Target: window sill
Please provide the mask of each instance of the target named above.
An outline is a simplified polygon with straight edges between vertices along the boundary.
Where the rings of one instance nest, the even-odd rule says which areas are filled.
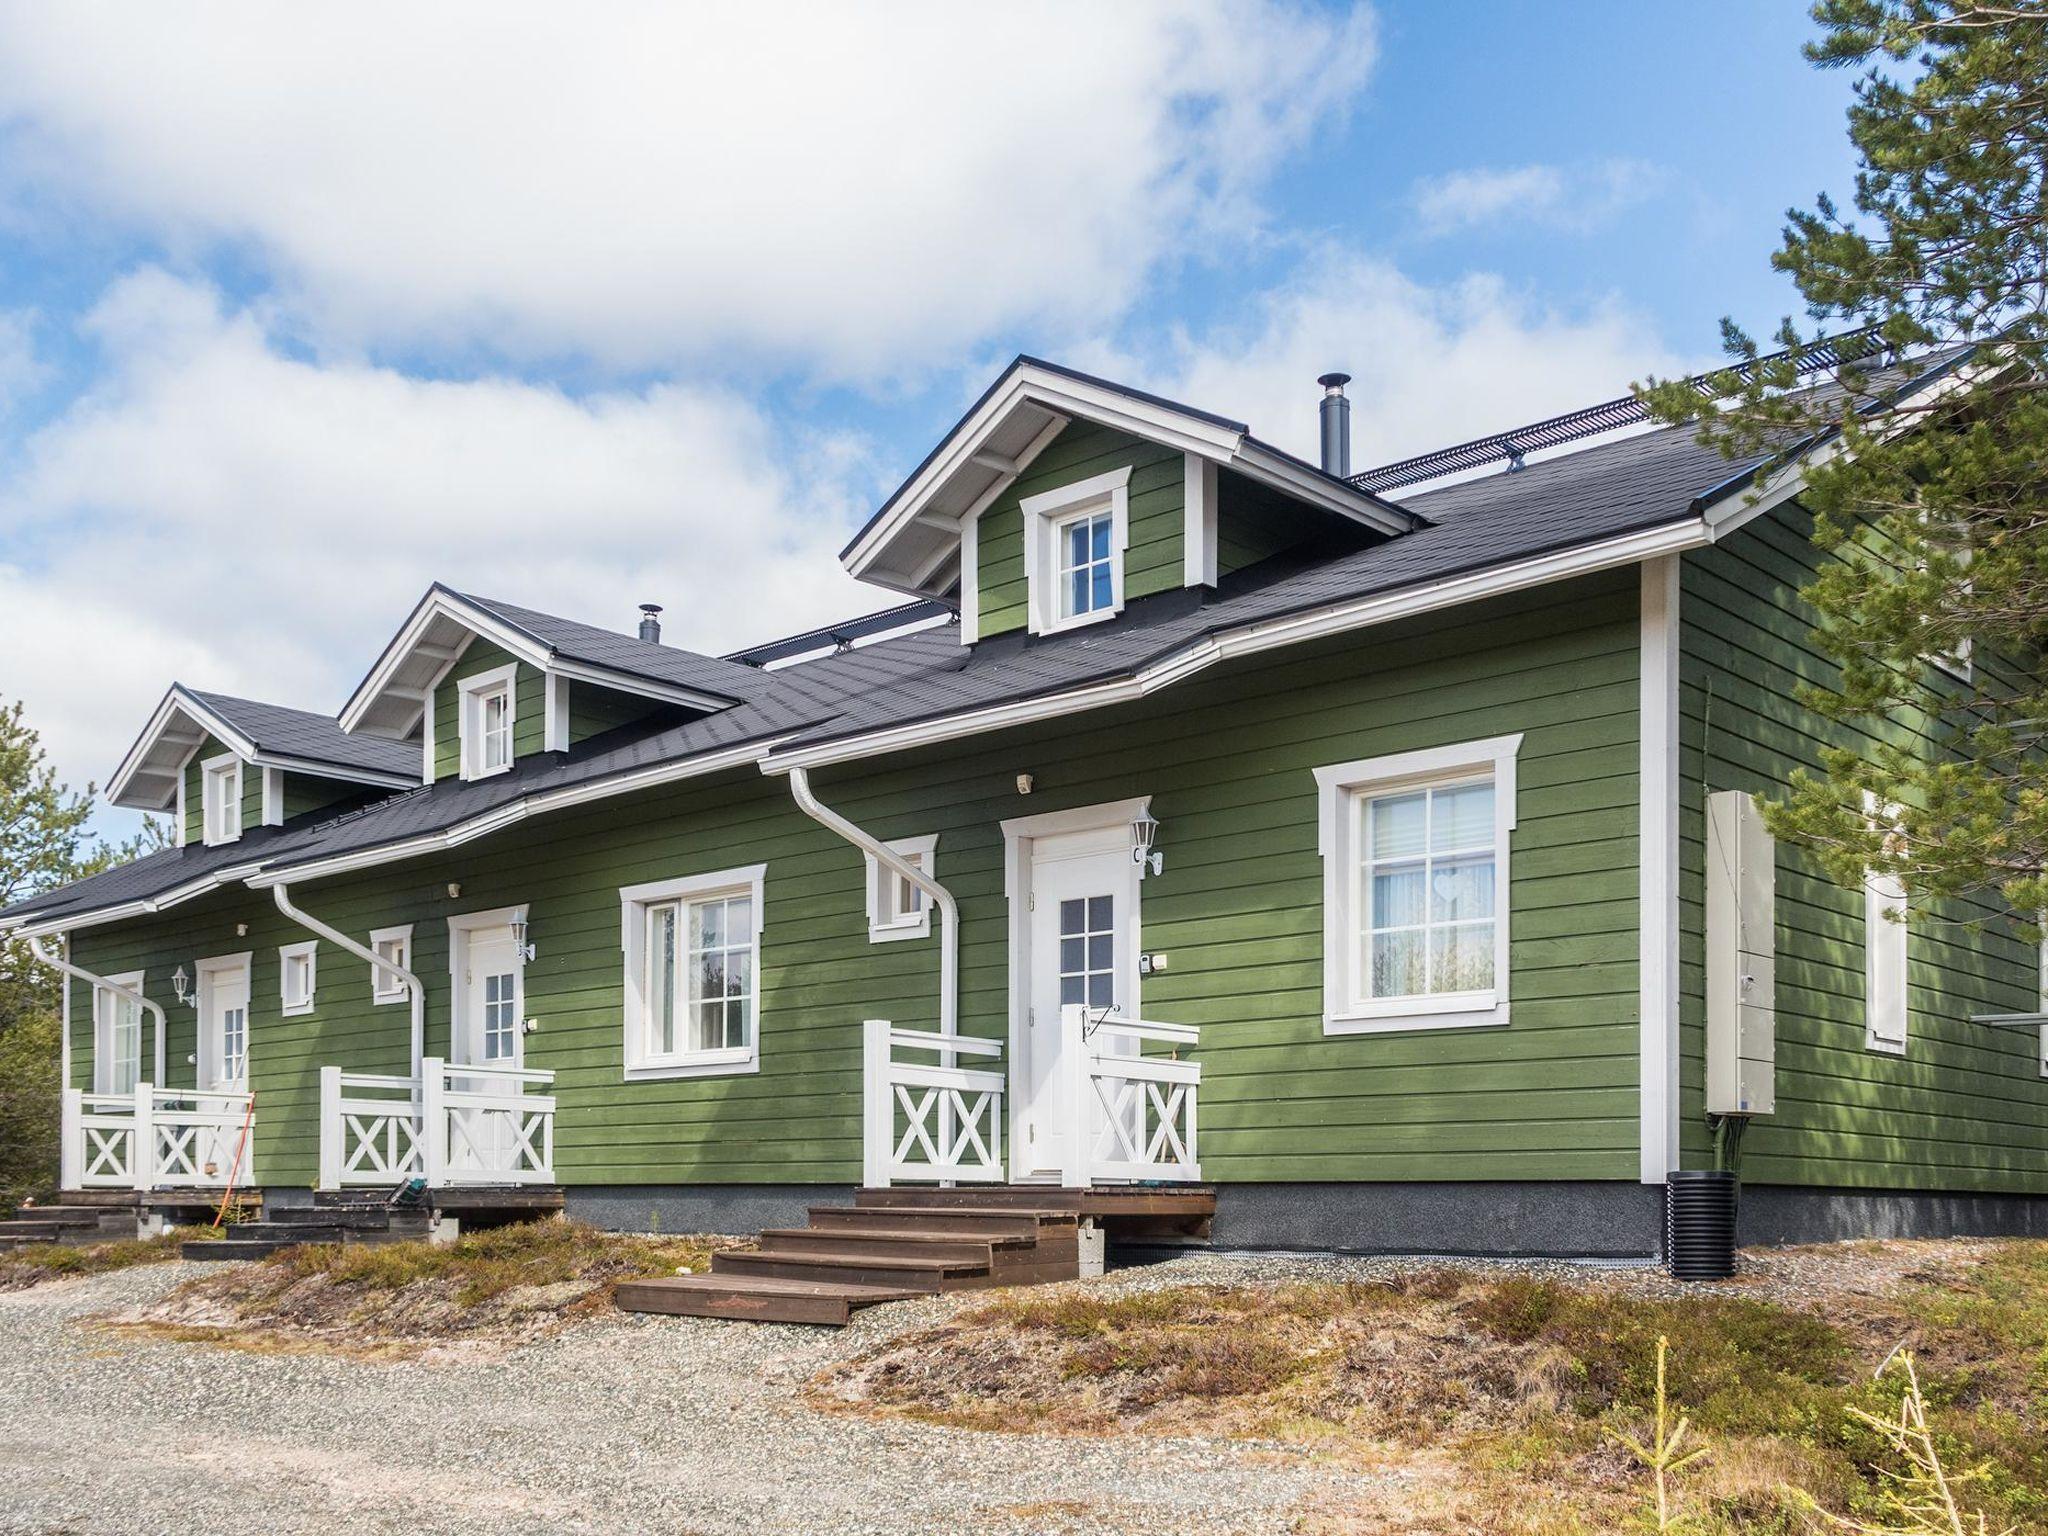
[[[306,1015],[314,1012],[315,1004],[311,1001],[298,1004],[281,1006],[280,1017],[293,1017]]]
[[[1036,632],[1041,635],[1052,635],[1109,621],[1120,613],[1124,605],[1120,595],[1109,607],[1051,621],[1040,627]]]
[[[930,933],[930,921],[927,915],[917,921],[871,926],[869,930],[869,942],[880,943],[926,938]]]
[[[1488,997],[1431,1000],[1426,998],[1389,1000],[1381,1004],[1324,1014],[1325,1035],[1385,1034],[1445,1029],[1505,1027],[1511,1020],[1508,1002]]]
[[[216,836],[202,836],[202,845],[208,847],[226,846],[240,841],[241,833],[238,831],[231,834]]]
[[[373,995],[373,1006],[388,1006],[405,1003],[408,999],[408,995],[403,989],[395,993]]]
[[[1867,1036],[1866,1043],[1866,1051],[1901,1058],[1907,1055],[1907,1041],[1889,1042]]]
[[[624,1080],[629,1082],[670,1080],[751,1074],[759,1071],[758,1052],[714,1052],[687,1058],[668,1058],[625,1065],[623,1072]]]
[[[460,778],[466,782],[474,782],[509,773],[513,766],[512,762],[486,770],[472,770],[466,767],[461,769]]]

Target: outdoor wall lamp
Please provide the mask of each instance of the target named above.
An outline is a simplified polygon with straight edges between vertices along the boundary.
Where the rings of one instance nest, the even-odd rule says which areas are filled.
[[[191,984],[191,980],[182,963],[174,972],[171,979],[175,998],[178,1003],[196,1007],[198,1001],[196,991]]]
[[[510,925],[515,951],[525,961],[532,961],[535,957],[535,948],[528,938],[528,924],[524,914],[513,918]]]
[[[1141,808],[1131,822],[1132,850],[1133,861],[1140,867],[1141,879],[1147,870],[1153,874],[1161,873],[1163,865],[1163,854],[1152,850],[1160,824],[1147,808]]]

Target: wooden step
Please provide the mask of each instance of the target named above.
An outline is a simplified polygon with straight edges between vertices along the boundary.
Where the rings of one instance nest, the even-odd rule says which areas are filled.
[[[623,1311],[844,1327],[853,1311],[872,1305],[915,1298],[928,1292],[908,1288],[836,1281],[815,1281],[756,1276],[690,1276],[624,1281],[616,1287],[615,1304]]]
[[[0,1222],[0,1238],[25,1243],[34,1242],[49,1243],[73,1236],[79,1230],[67,1224],[40,1221],[10,1220]]]
[[[101,1208],[121,1208],[134,1209],[141,1204],[141,1195],[133,1190],[100,1189],[96,1190],[66,1190],[61,1192],[61,1204],[68,1207],[73,1206]]]
[[[854,1284],[899,1288],[926,1294],[992,1283],[987,1264],[907,1255],[886,1258],[861,1255],[808,1254],[804,1255],[765,1253],[755,1250],[721,1251],[712,1256],[713,1273],[817,1282],[841,1281]]]
[[[237,1237],[191,1240],[180,1243],[180,1257],[189,1261],[213,1262],[263,1258],[287,1248],[299,1245],[304,1239],[279,1240]]]
[[[968,1235],[847,1227],[766,1230],[759,1235],[759,1251],[797,1255],[824,1254],[891,1258],[908,1254],[988,1267],[995,1262],[995,1249],[1035,1248],[1035,1235],[997,1234]]]
[[[1073,1231],[1079,1218],[1071,1211],[1003,1210],[969,1206],[904,1208],[841,1206],[812,1206],[807,1213],[813,1229],[849,1227],[867,1230],[915,1231],[1004,1235],[1036,1235],[1043,1229]]]
[[[17,1207],[12,1219],[16,1221],[58,1224],[68,1226],[97,1227],[109,1213],[108,1208],[90,1205],[51,1204],[47,1205],[25,1205]],[[119,1208],[112,1208],[112,1213],[117,1219],[123,1214]]]

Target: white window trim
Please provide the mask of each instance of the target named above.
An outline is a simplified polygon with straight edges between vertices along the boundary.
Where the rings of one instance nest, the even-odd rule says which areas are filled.
[[[127,1000],[105,986],[94,986],[92,990],[93,1044],[93,1080],[95,1093],[112,1093],[109,1069],[112,1059],[108,1048],[111,1032],[111,1006]],[[136,1076],[138,1084],[150,1079],[144,1048],[148,1014],[137,1004],[136,1054]],[[136,971],[104,977],[107,982],[143,995],[146,971]]]
[[[317,961],[318,939],[279,946],[279,993],[281,1014],[286,1017],[303,1015],[314,1011],[317,994]],[[292,961],[302,957],[307,960],[307,994],[301,1002],[293,1003],[289,993],[289,979]]]
[[[206,846],[219,846],[238,841],[242,834],[242,760],[235,753],[222,753],[201,761],[202,839]],[[216,827],[212,813],[213,798],[210,792],[211,781],[217,776],[231,776],[232,786],[224,811],[230,820],[227,827]]]
[[[899,916],[886,922],[881,919],[887,885],[898,878],[893,871],[887,870],[870,854],[864,853],[866,908],[870,943],[876,943],[923,938],[929,936],[932,904],[929,899],[920,902],[918,910],[908,917]],[[885,846],[914,865],[923,873],[936,879],[935,854],[937,834],[888,841]]]
[[[763,1010],[762,1001],[761,935],[764,930],[765,863],[738,868],[620,887],[622,950],[624,958],[624,1078],[628,1081],[659,1080],[748,1074],[759,1071]],[[753,967],[754,1009],[747,1047],[655,1055],[645,1049],[648,1002],[645,989],[646,951],[645,910],[649,905],[744,893],[751,897],[753,916]]]
[[[1027,583],[1027,626],[1030,633],[1049,634],[1109,620],[1125,606],[1124,556],[1129,542],[1128,484],[1133,467],[1123,467],[1022,499]],[[1058,613],[1057,549],[1053,534],[1056,524],[1084,513],[1095,513],[1106,509],[1112,514],[1112,599],[1109,607],[1063,618]]]
[[[512,662],[458,680],[459,775],[465,781],[481,779],[510,771],[516,759],[517,686],[518,663]],[[489,769],[481,768],[482,734],[480,728],[481,697],[501,690],[505,693],[506,705],[507,758],[503,766]]]
[[[1516,822],[1516,760],[1523,736],[1510,735],[1315,768],[1319,806],[1319,850],[1324,862],[1324,1031],[1326,1035],[1391,1033],[1427,1029],[1506,1026],[1509,1022],[1510,845]],[[1495,986],[1489,991],[1430,997],[1359,1000],[1351,972],[1355,945],[1353,875],[1357,862],[1351,800],[1356,793],[1375,794],[1490,774],[1495,784]]]
[[[1864,911],[1866,1050],[1900,1056],[1907,1055],[1910,1036],[1910,931],[1906,889],[1898,878],[1866,871],[1863,883]],[[1865,812],[1875,823],[1895,820],[1897,807],[1881,807],[1874,796],[1865,792]],[[1895,922],[1885,914],[1896,908],[1902,920]]]
[[[397,963],[409,972],[412,968],[412,939],[414,924],[403,924],[372,930],[369,936],[369,947],[374,954],[383,943],[395,941],[403,945]],[[378,965],[370,967],[372,979],[372,1003],[379,1006],[407,1002],[408,988]]]

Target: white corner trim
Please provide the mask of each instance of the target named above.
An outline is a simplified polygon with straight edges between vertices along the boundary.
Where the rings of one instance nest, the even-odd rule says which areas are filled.
[[[312,939],[279,946],[279,993],[281,1014],[288,1017],[310,1013],[315,1007],[317,995],[317,962],[318,940]],[[290,998],[289,979],[292,962],[300,958],[307,959],[307,984],[305,997],[296,1003]]]
[[[1183,530],[1183,586],[1215,586],[1218,580],[1218,467],[1214,460],[1189,452],[1183,458],[1184,525]]]
[[[1639,932],[1640,1182],[1660,1185],[1679,1159],[1679,805],[1680,557],[1666,554],[1642,563],[1639,650]]]
[[[1318,767],[1312,771],[1318,790],[1318,852],[1323,862],[1323,1022],[1325,1035],[1402,1032],[1431,1029],[1505,1026],[1510,1021],[1511,835],[1518,822],[1517,758],[1524,736],[1518,733]],[[1365,999],[1354,977],[1358,931],[1355,884],[1360,859],[1353,844],[1353,791],[1394,792],[1406,787],[1446,783],[1485,774],[1494,784],[1494,985],[1486,991]]]
[[[1129,544],[1128,484],[1134,467],[1127,465],[1021,499],[1027,595],[1027,630],[1033,634],[1049,634],[1105,621],[1121,611],[1125,604],[1124,558]],[[1060,520],[1109,510],[1112,521],[1112,597],[1109,607],[1063,618],[1058,615],[1057,551],[1051,531]]]
[[[863,850],[864,887],[869,943],[891,942],[929,937],[933,904],[927,899],[921,901],[917,912],[907,920],[901,917],[885,922],[880,919],[885,879],[895,879],[894,871],[885,871],[873,854]],[[937,879],[935,857],[937,834],[886,840],[884,846],[915,864],[922,873]]]
[[[765,930],[765,863],[641,883],[619,888],[623,977],[623,1079],[629,1082],[747,1074],[759,1072],[762,1018],[761,936]],[[742,892],[750,895],[753,919],[753,1018],[747,1046],[653,1056],[644,1049],[648,1012],[645,910],[651,905]]]
[[[543,678],[544,709],[543,750],[550,752],[568,751],[571,711],[570,680],[558,671],[549,671]]]
[[[960,559],[960,595],[959,618],[961,644],[970,646],[978,640],[979,614],[979,589],[978,544],[979,518],[977,514],[964,520],[961,530]]]
[[[265,826],[280,826],[284,819],[284,778],[282,769],[271,766],[261,768],[261,824]]]
[[[186,827],[187,811],[186,767],[181,764],[177,774],[174,815],[173,846],[182,847],[187,843]]]

